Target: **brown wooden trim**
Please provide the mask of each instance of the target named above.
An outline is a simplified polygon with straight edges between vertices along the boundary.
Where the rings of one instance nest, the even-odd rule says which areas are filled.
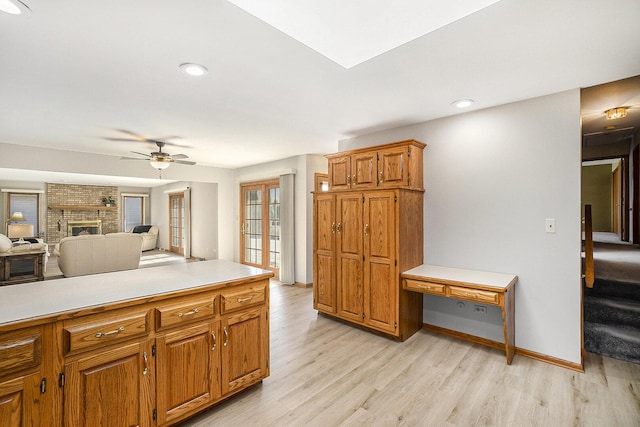
[[[296,282],[295,281],[294,286],[301,288],[311,288],[313,287],[313,283],[306,283]]]
[[[579,372],[584,373],[584,368],[583,363],[575,363],[543,354],[520,348],[516,348],[516,354],[558,366]]]
[[[372,146],[365,147],[351,150],[343,151],[337,153],[329,154],[324,157],[329,158],[338,156],[338,157],[365,152],[382,148],[392,148],[400,146],[413,145],[423,149],[427,144],[421,142],[413,139],[408,140],[404,140]]]
[[[423,329],[432,331],[457,338],[502,350],[504,350],[504,344],[499,342],[453,330],[424,323],[423,325]],[[515,349],[515,354],[544,362],[565,368],[580,372],[584,372],[583,362],[578,364],[561,359],[517,347]]]
[[[471,342],[476,343],[498,349],[499,350],[504,351],[504,344],[500,342],[484,338],[445,328],[429,324],[423,323],[423,329],[428,330],[446,335],[465,340]]]

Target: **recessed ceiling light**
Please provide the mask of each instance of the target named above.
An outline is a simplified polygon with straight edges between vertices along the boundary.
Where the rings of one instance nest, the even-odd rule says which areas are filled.
[[[26,15],[30,13],[30,9],[24,3],[19,0],[0,0],[0,11],[2,11],[14,15]]]
[[[206,74],[207,74],[208,70],[205,66],[199,64],[191,63],[182,63],[179,67],[187,74],[191,76],[202,76]]]
[[[451,103],[452,106],[462,109],[462,108],[466,108],[474,104],[474,101],[471,99],[464,99],[462,100],[458,100]]]

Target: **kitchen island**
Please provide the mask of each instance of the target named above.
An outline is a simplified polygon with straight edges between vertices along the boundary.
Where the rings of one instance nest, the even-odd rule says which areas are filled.
[[[81,426],[136,425],[145,426],[174,424],[260,381],[269,375],[269,282],[272,272],[222,260],[212,260],[30,283],[0,288],[0,417],[8,426],[33,425]]]

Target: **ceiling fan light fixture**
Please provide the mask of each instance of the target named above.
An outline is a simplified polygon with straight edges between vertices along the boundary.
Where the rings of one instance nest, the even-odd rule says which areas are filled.
[[[0,10],[9,14],[16,15],[29,15],[30,11],[29,7],[20,0],[0,0]]]
[[[605,111],[605,115],[607,120],[613,120],[623,118],[627,116],[627,111],[628,107],[616,107]]]
[[[182,71],[191,76],[198,77],[207,74],[208,70],[204,65],[193,63],[182,63],[179,67]]]
[[[154,168],[159,170],[163,170],[169,167],[171,163],[170,161],[164,160],[154,159],[156,160],[150,160],[150,165]]]

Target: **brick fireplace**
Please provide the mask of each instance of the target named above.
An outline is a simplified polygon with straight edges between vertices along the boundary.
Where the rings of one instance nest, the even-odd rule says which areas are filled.
[[[105,234],[119,231],[119,207],[104,207],[101,198],[111,196],[114,200],[118,200],[118,186],[100,186],[69,184],[59,184],[47,183],[47,242],[51,244],[59,242],[62,238],[74,235],[73,223],[94,223],[90,227],[95,227],[86,231],[80,230],[77,233]]]
[[[74,236],[92,234],[102,234],[101,220],[97,220],[93,221],[67,221],[67,236]]]

